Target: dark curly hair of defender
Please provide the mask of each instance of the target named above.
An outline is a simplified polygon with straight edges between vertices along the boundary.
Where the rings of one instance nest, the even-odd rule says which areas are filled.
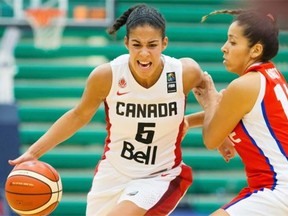
[[[113,25],[106,30],[110,34],[115,34],[125,23],[126,25],[126,36],[129,37],[130,28],[131,29],[135,28],[138,26],[143,26],[147,24],[148,25],[155,28],[156,29],[161,29],[163,39],[166,35],[166,22],[163,16],[155,9],[146,5],[147,4],[140,4],[130,8],[126,11],[117,19],[115,21]]]
[[[233,22],[238,22],[238,25],[242,26],[244,31],[243,32],[244,36],[248,39],[250,48],[257,43],[261,43],[263,46],[263,53],[261,57],[260,61],[266,62],[270,60],[277,55],[279,48],[279,41],[278,39],[279,29],[276,22],[276,18],[271,14],[263,13],[262,11],[250,10],[217,10],[207,15],[202,17],[202,23],[211,15],[222,14],[226,14],[237,15]]]

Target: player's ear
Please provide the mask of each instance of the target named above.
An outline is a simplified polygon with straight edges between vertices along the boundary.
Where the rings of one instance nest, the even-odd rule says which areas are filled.
[[[168,45],[168,38],[169,37],[165,36],[162,41],[162,51],[164,51]]]
[[[128,46],[129,40],[127,36],[125,36],[124,39],[124,43],[126,48],[128,49]]]
[[[257,43],[251,48],[250,53],[251,58],[256,59],[260,57],[263,53],[263,45],[259,43]]]

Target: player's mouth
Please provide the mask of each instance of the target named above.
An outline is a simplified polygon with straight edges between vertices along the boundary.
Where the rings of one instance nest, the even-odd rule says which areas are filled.
[[[140,61],[138,60],[137,62],[140,67],[144,69],[145,69],[149,68],[152,64],[152,62],[148,62]]]

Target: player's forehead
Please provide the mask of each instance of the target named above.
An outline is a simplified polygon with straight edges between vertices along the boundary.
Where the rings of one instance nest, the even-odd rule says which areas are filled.
[[[160,42],[162,39],[162,34],[161,29],[158,29],[149,25],[141,25],[134,28],[130,29],[129,34],[128,36],[130,41],[140,42],[151,43],[156,42]]]
[[[239,24],[236,20],[235,22],[231,23],[231,24],[228,29],[228,38],[235,39],[240,39],[244,37],[244,27],[240,25]]]

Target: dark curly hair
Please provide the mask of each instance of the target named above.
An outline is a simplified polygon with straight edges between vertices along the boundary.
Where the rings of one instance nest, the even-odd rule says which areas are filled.
[[[166,22],[164,18],[159,11],[158,11],[154,8],[150,7],[145,4],[140,4],[130,8],[126,11],[117,19],[115,21],[113,25],[106,30],[110,34],[115,34],[125,23],[126,25],[126,35],[128,38],[130,29],[132,29],[138,26],[142,26],[146,24],[153,27],[157,29],[161,29],[162,34],[162,38],[164,38],[166,34]]]

